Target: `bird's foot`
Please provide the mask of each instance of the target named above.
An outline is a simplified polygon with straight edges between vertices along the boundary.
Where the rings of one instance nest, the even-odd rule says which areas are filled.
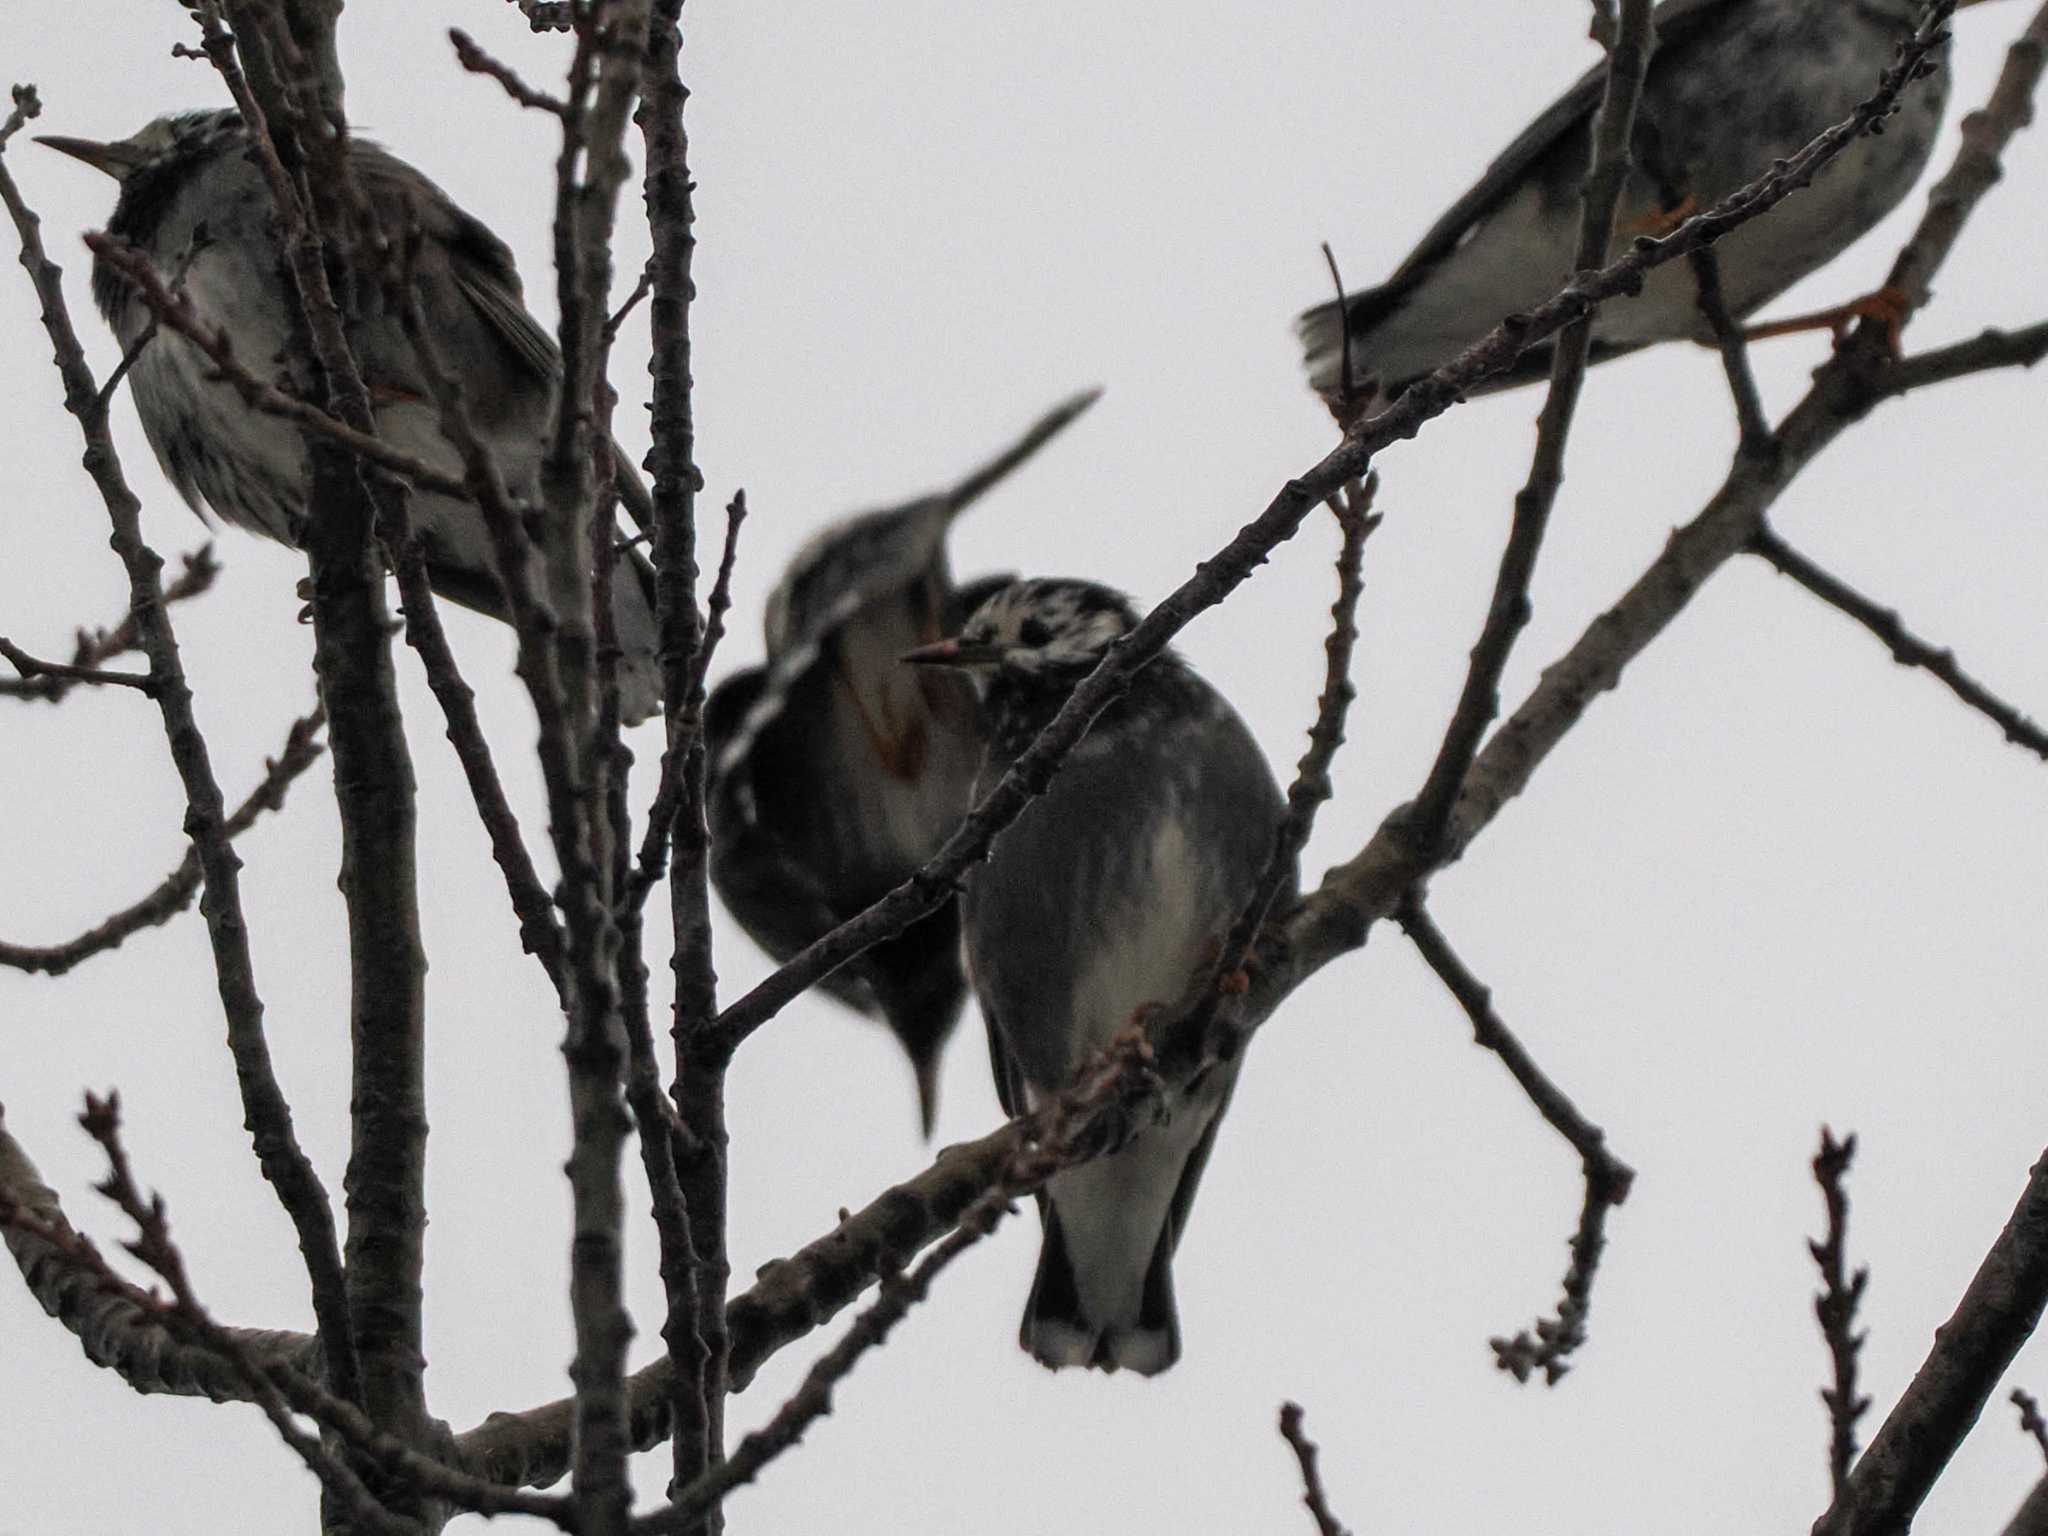
[[[1901,355],[1903,327],[1914,306],[1910,295],[1898,287],[1888,285],[1831,308],[1746,328],[1745,340],[1752,341],[1824,328],[1831,331],[1837,346],[1843,341],[1852,325],[1863,319],[1877,320],[1883,327],[1888,354],[1895,360]]]
[[[1700,210],[1696,196],[1688,194],[1682,201],[1672,207],[1651,209],[1623,223],[1618,232],[1621,237],[1662,239],[1672,233]]]

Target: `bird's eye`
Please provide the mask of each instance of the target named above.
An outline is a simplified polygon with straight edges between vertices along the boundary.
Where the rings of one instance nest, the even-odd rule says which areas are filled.
[[[1019,638],[1026,646],[1037,647],[1045,645],[1051,638],[1050,630],[1044,622],[1034,617],[1025,619],[1019,627]]]

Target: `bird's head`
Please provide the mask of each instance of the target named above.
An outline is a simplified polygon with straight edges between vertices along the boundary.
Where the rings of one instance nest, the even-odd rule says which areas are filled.
[[[954,667],[985,677],[1006,673],[1021,680],[1071,680],[1093,669],[1110,647],[1138,624],[1138,614],[1126,597],[1110,588],[1080,580],[1051,578],[1019,581],[1001,589],[976,609],[956,636],[908,652],[903,659],[916,664]]]
[[[58,135],[37,136],[36,141],[88,164],[125,184],[139,171],[206,156],[243,132],[239,115],[230,108],[173,114],[153,120],[128,138],[108,142]]]

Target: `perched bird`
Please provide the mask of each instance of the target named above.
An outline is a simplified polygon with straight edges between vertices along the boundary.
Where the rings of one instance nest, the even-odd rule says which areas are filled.
[[[241,360],[260,373],[289,348],[293,304],[280,273],[280,247],[273,195],[248,156],[250,137],[234,110],[214,110],[158,118],[130,138],[108,143],[54,136],[39,140],[114,177],[121,188],[106,233],[139,249],[167,279],[179,283],[206,324],[224,328]],[[372,144],[354,141],[350,158],[370,210],[394,245],[402,245],[416,220],[422,236],[413,281],[427,324],[461,386],[467,410],[512,496],[538,505],[540,468],[556,406],[560,366],[556,345],[526,311],[511,250],[421,173]],[[191,506],[294,547],[311,495],[311,461],[298,427],[251,409],[198,348],[166,327],[144,346],[128,377],[145,434],[166,475]],[[460,474],[461,458],[442,433],[437,406],[411,344],[376,284],[364,283],[349,339],[371,395],[379,436],[446,473]],[[501,619],[506,614],[483,517],[473,502],[416,490],[410,507],[436,593]],[[652,569],[631,551],[617,565],[613,586],[623,716],[637,722],[660,707]],[[153,313],[130,279],[100,256],[91,281],[96,303],[127,352],[150,328]],[[644,513],[647,494],[628,464],[614,454],[621,500]]]
[[[774,959],[781,962],[887,893],[934,855],[968,809],[979,750],[972,688],[964,679],[900,666],[901,652],[949,632],[1006,576],[955,589],[945,543],[954,518],[1094,403],[1092,390],[1055,406],[1008,449],[949,489],[897,507],[847,518],[818,533],[795,557],[770,598],[765,617],[766,663],[727,677],[706,701],[711,879],[736,920]],[[841,967],[821,984],[830,995],[889,1026],[910,1058],[926,1135],[932,1130],[940,1054],[965,1002],[957,908],[951,901],[903,933]]]
[[[963,899],[967,966],[988,1027],[999,1098],[1008,1113],[1022,1113],[1063,1088],[1075,1071],[1149,1009],[1181,999],[1200,966],[1216,964],[1222,941],[1272,855],[1284,800],[1249,730],[1220,695],[1170,651],[1149,662],[1096,720],[1045,793],[996,838],[988,862],[970,875]],[[1055,1174],[1040,1196],[1045,1238],[1019,1338],[1044,1365],[1161,1372],[1177,1360],[1180,1348],[1170,1264],[1235,1079],[1235,1063],[1214,1067],[1170,1107],[1171,1117],[1112,1154]],[[986,752],[976,792],[989,789],[1138,615],[1122,595],[1084,580],[1029,580],[1005,588],[980,607],[955,638],[911,652],[906,660],[968,670],[980,685]]]
[[[1656,44],[1637,111],[1631,174],[1616,216],[1621,235],[1664,231],[1787,158],[1866,99],[1924,7],[1921,0],[1665,0],[1655,10]],[[1308,309],[1298,321],[1311,383],[1342,418],[1377,385],[1390,398],[1485,335],[1500,319],[1549,299],[1569,275],[1575,251],[1592,124],[1603,90],[1605,65],[1593,69],[1529,126],[1435,224],[1383,285]],[[1895,117],[1849,146],[1807,189],[1716,243],[1724,297],[1731,316],[1744,317],[1847,248],[1902,200],[1929,159],[1949,85],[1944,42],[1932,77],[1907,89]],[[1598,362],[1662,340],[1711,339],[1688,262],[1669,262],[1650,272],[1640,295],[1607,300],[1594,319],[1592,359]],[[1540,344],[1481,390],[1507,387],[1547,376],[1550,348]],[[1902,314],[1903,297],[1886,291],[1817,317],[1813,323],[1838,321],[1852,312]]]

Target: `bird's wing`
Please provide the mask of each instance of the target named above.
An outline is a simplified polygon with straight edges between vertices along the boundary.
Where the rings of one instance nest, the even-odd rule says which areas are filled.
[[[707,798],[712,841],[711,878],[728,908],[753,939],[780,964],[836,924],[840,918],[816,872],[789,849],[760,815],[755,796],[753,754],[764,745],[751,717],[760,709],[767,682],[766,669],[750,668],[729,676],[712,691],[706,703],[704,719],[708,777]]]
[[[999,1104],[1005,1114],[1013,1118],[1027,1112],[1031,1107],[1023,1073],[1004,1045],[994,1009],[989,999],[977,987],[977,1004],[986,1028],[991,1062]]]
[[[561,374],[560,356],[554,340],[526,309],[520,277],[510,248],[485,225],[458,207],[439,187],[374,144],[358,140],[350,159],[373,205],[398,210],[410,199],[421,226],[444,250],[456,292],[465,301],[487,333],[502,344],[513,364],[522,367],[533,381],[552,386]],[[615,479],[620,502],[635,527],[646,531],[652,522],[651,499],[632,462],[614,440]]]
[[[525,309],[521,280],[510,248],[482,223],[458,207],[437,185],[375,145],[359,142],[352,148],[351,162],[373,207],[401,210],[409,203],[425,234],[445,251],[456,287],[492,333],[538,380],[551,381],[560,374],[560,361],[554,342]]]
[[[1237,1063],[1215,1065],[1211,1070],[1227,1074],[1205,1130],[1184,1161],[1169,1208],[1169,1244],[1177,1247],[1220,1126],[1235,1088]]]
[[[1589,69],[1571,88],[1540,114],[1488,167],[1481,177],[1436,221],[1384,285],[1349,295],[1343,302],[1351,332],[1361,333],[1394,307],[1422,276],[1457,248],[1470,230],[1511,195],[1527,171],[1597,109],[1605,85],[1605,61]],[[1656,46],[1660,51],[1679,44],[1717,10],[1743,0],[1665,0],[1655,11]],[[1301,315],[1299,325],[1306,333],[1312,322],[1332,308],[1328,303],[1314,306]]]

